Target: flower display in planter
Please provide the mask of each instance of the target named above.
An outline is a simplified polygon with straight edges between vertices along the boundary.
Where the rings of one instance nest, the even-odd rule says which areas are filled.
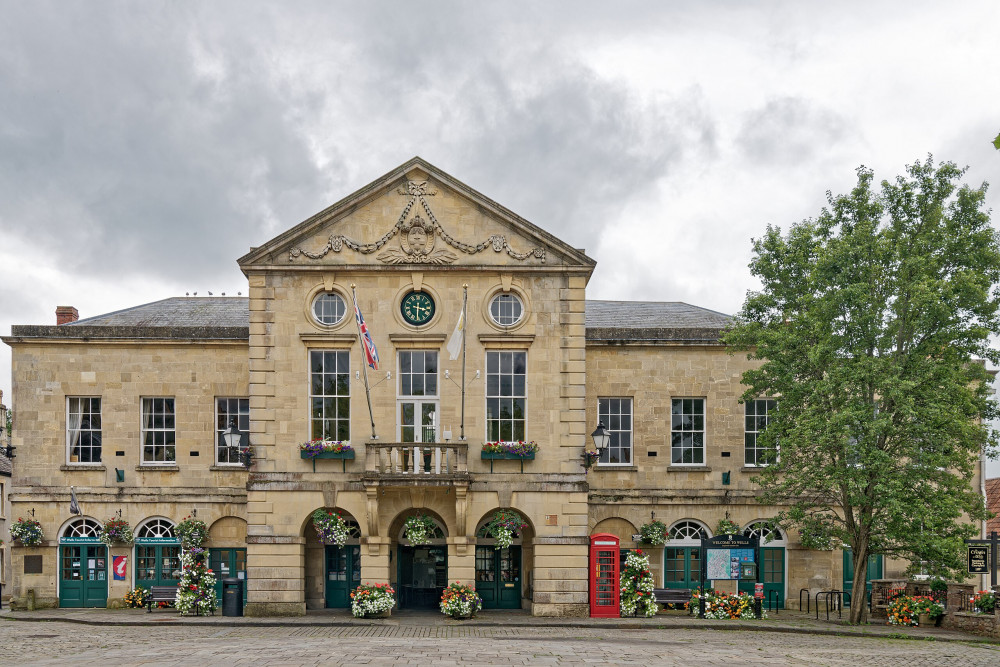
[[[340,453],[353,451],[352,446],[341,441],[333,441],[321,439],[314,439],[300,445],[300,451],[306,458],[313,458],[323,453]]]
[[[10,534],[13,540],[20,542],[24,546],[37,546],[41,544],[44,538],[41,525],[36,519],[29,519],[19,518],[16,522],[10,526]]]
[[[395,590],[386,582],[385,584],[361,584],[350,593],[352,614],[358,618],[390,612],[395,603]]]
[[[994,614],[996,607],[996,594],[988,590],[981,590],[974,596],[970,598],[970,606],[976,613],[989,614]]]
[[[134,535],[132,530],[128,521],[120,518],[112,518],[105,522],[101,531],[100,540],[107,545],[110,546],[115,543],[130,545],[134,542]]]
[[[512,545],[514,540],[527,525],[521,516],[512,509],[502,509],[495,512],[492,518],[480,531],[480,535],[486,537],[491,536],[496,540],[495,549],[508,548]]]
[[[470,618],[482,609],[482,600],[473,587],[456,581],[444,589],[441,598],[440,608],[443,613],[454,618]]]
[[[127,608],[145,608],[147,604],[150,593],[150,590],[138,586],[136,589],[130,589],[125,595],[123,599]]]
[[[628,554],[620,578],[620,613],[622,617],[642,616],[649,617],[656,615],[658,607],[653,594],[654,582],[652,574],[649,568],[649,557],[639,549]]]
[[[207,554],[206,550],[199,547],[193,547],[181,554],[182,571],[175,600],[175,607],[182,614],[192,614],[199,615],[206,612],[214,612],[217,606],[215,591],[216,578],[212,569],[208,568],[205,562]]]
[[[741,529],[740,525],[726,518],[719,520],[716,526],[714,532],[715,535],[732,535],[741,534]]]
[[[437,525],[431,517],[425,514],[421,514],[408,517],[404,524],[404,537],[414,546],[428,544],[437,530]]]
[[[704,596],[705,604],[705,618],[714,619],[756,619],[753,596],[746,593],[740,593],[735,595],[714,591],[709,589]],[[697,606],[698,600],[697,595],[692,598],[691,604]],[[767,611],[761,608],[761,618],[767,618]]]
[[[519,457],[527,457],[536,453],[539,449],[538,445],[533,441],[498,441],[484,443],[482,451],[486,453],[501,454],[506,454]]]
[[[654,546],[664,546],[668,540],[667,526],[662,522],[658,520],[654,520],[640,526],[641,541],[646,544]]]
[[[917,626],[919,612],[913,596],[899,595],[890,601],[886,611],[887,615],[887,623],[891,625],[908,626]]]
[[[313,525],[317,533],[319,543],[327,545],[340,546],[344,546],[349,536],[349,530],[343,518],[339,514],[322,509],[317,509],[312,516]]]
[[[932,620],[944,615],[944,605],[936,600],[931,596],[913,596],[913,607],[918,615],[926,614]]]
[[[175,534],[178,538],[185,549],[193,547],[201,547],[207,539],[208,535],[208,529],[204,521],[194,518],[189,515],[176,525],[174,529]]]

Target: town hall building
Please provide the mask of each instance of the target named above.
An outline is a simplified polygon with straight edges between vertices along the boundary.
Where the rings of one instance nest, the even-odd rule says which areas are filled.
[[[711,537],[722,519],[762,541],[760,570],[768,596],[793,605],[799,590],[845,589],[849,553],[803,549],[796,534],[766,524],[781,508],[760,505],[751,477],[768,460],[755,441],[776,403],[770,399],[740,402],[746,357],[729,355],[719,340],[729,316],[680,302],[594,301],[586,298],[595,260],[419,158],[415,158],[238,259],[247,280],[247,297],[176,297],[81,319],[72,307],[59,308],[57,325],[16,325],[4,340],[12,349],[15,458],[10,487],[11,517],[33,517],[45,532],[40,546],[13,545],[7,580],[15,606],[116,607],[131,587],[177,584],[181,546],[174,527],[192,515],[207,523],[209,562],[219,576],[245,580],[247,615],[300,615],[311,609],[349,606],[349,591],[362,582],[390,582],[400,608],[434,608],[450,581],[474,582],[487,608],[519,608],[541,617],[588,614],[591,535],[616,535],[623,551],[637,548],[641,525],[660,520],[669,529],[667,545],[648,549],[658,587],[697,587],[701,537]],[[317,508],[340,513],[351,531],[345,546],[323,545],[311,522]],[[500,548],[486,527],[498,510],[511,510],[524,522],[510,546]],[[104,545],[96,536],[110,518],[125,519],[134,530],[135,543]],[[403,525],[413,515],[431,518],[430,543],[410,544]],[[592,466],[586,455],[599,422],[611,440]],[[903,564],[873,560],[871,578],[902,572]],[[351,445],[316,456],[303,446],[316,440]],[[524,443],[522,455],[498,453],[488,443]],[[81,514],[69,513],[74,495]]]

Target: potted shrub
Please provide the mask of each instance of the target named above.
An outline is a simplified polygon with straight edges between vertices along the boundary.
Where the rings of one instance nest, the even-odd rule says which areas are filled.
[[[110,546],[115,543],[130,545],[134,542],[134,535],[128,521],[120,518],[113,518],[104,522],[100,536],[100,540],[107,545]]]
[[[482,601],[476,592],[473,586],[462,584],[456,581],[443,590],[441,599],[440,608],[443,613],[457,619],[470,619],[482,608]]]
[[[667,526],[662,522],[658,520],[654,520],[640,526],[641,542],[653,546],[664,546],[668,540]]]
[[[349,531],[345,522],[341,516],[333,512],[322,509],[318,509],[312,514],[313,525],[317,533],[318,541],[323,544],[337,546],[343,546],[349,537]]]
[[[350,593],[352,614],[359,618],[377,618],[388,617],[395,603],[394,590],[389,584],[362,584]]]
[[[208,535],[208,529],[204,521],[194,518],[189,515],[176,525],[174,530],[175,534],[185,549],[193,547],[201,547],[207,539]]]
[[[44,538],[41,525],[36,519],[29,519],[19,518],[16,522],[10,526],[10,534],[12,539],[19,542],[24,546],[37,546],[41,544]]]

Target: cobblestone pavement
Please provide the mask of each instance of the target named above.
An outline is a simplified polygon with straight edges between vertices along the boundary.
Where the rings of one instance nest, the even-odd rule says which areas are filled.
[[[619,629],[547,627],[376,626],[234,627],[166,627],[92,626],[55,621],[46,622],[0,621],[0,665],[176,665],[205,664],[228,665],[319,665],[330,664],[391,665],[450,665],[454,664],[547,665],[603,664],[624,665],[734,665],[747,664],[798,665],[963,666],[1000,664],[1000,646],[965,642],[953,642],[767,632],[682,629]]]

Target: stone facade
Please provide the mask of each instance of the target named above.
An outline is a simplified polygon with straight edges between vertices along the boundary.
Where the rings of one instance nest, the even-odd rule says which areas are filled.
[[[696,532],[651,552],[657,584],[677,585],[698,567],[692,555],[697,530],[709,536],[721,518],[748,528],[780,510],[759,505],[744,457],[744,410],[739,379],[748,361],[726,353],[718,338],[727,316],[684,304],[637,304],[585,300],[594,260],[417,158],[240,258],[249,297],[172,299],[82,321],[65,309],[59,326],[18,326],[4,340],[12,347],[18,457],[11,490],[15,515],[33,510],[47,537],[40,547],[14,547],[11,579],[15,604],[25,605],[30,590],[36,606],[65,604],[74,558],[72,532],[83,524],[68,511],[73,486],[84,517],[99,522],[119,515],[135,527],[173,524],[194,513],[211,527],[207,547],[247,579],[247,615],[294,615],[338,603],[335,593],[346,582],[391,582],[405,605],[427,604],[417,594],[453,581],[475,581],[512,605],[544,617],[588,614],[589,536],[611,532],[629,549],[640,526],[654,518]],[[774,593],[794,607],[799,589],[822,590],[842,586],[841,552],[811,552],[783,532],[769,542]],[[117,605],[129,587],[170,574],[164,560],[169,537],[152,537],[133,548],[119,544],[100,554],[131,558],[124,581],[107,576],[106,605]],[[583,467],[591,431],[607,410],[628,412],[628,460]],[[702,461],[673,464],[671,413],[679,399],[695,399],[704,412]],[[220,440],[220,398],[246,401],[245,441],[252,446],[252,468],[215,459]],[[100,398],[100,462],[73,461],[71,399]],[[149,440],[147,401],[170,399],[172,460],[143,462]],[[310,518],[316,509],[336,510],[353,525],[352,538],[339,550],[319,544]],[[481,527],[501,508],[514,509],[526,524],[504,557]],[[303,458],[299,445],[323,434],[324,423],[354,448],[354,459]],[[484,441],[522,438],[539,446],[532,460],[488,459],[480,454]],[[433,517],[440,531],[426,548],[413,548],[403,536],[403,522],[415,513]],[[523,436],[497,438],[495,429],[517,429],[522,417],[490,417],[487,402],[523,395]],[[366,367],[352,308],[355,295],[381,359],[377,370]],[[433,300],[434,314],[426,321],[410,322],[402,304],[414,292]],[[465,302],[465,355],[452,360],[448,345]],[[421,375],[435,391],[406,391],[418,358],[437,362]],[[316,317],[316,299],[330,299],[335,311],[324,324]],[[408,431],[408,409],[431,420]],[[520,312],[492,311],[495,300]]]

